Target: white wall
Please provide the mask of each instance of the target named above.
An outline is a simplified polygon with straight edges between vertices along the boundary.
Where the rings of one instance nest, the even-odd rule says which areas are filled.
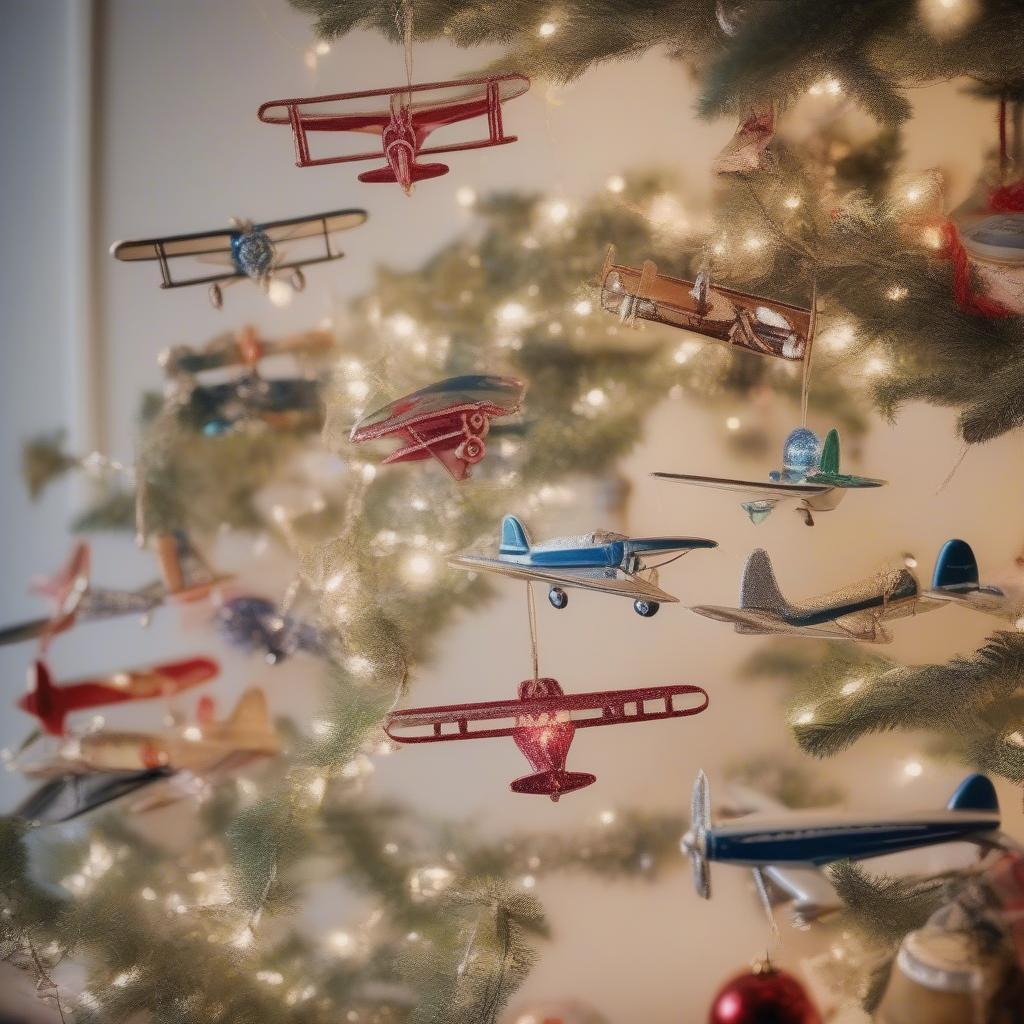
[[[101,401],[93,428],[120,458],[131,458],[137,393],[160,382],[154,357],[168,343],[197,343],[226,328],[257,321],[268,335],[316,323],[342,298],[366,288],[376,262],[412,267],[469,222],[453,201],[458,186],[554,190],[571,200],[599,187],[610,174],[658,162],[681,167],[698,194],[710,187],[708,163],[732,125],[699,123],[692,114],[694,93],[680,69],[659,56],[599,69],[568,89],[551,92],[541,84],[508,109],[506,123],[522,140],[514,146],[453,157],[452,172],[406,199],[394,188],[359,186],[351,168],[294,169],[288,132],[258,123],[257,105],[272,97],[386,85],[403,77],[401,53],[372,35],[343,39],[312,73],[303,62],[312,41],[305,21],[279,0],[109,0],[101,5],[97,125],[98,171],[87,250],[95,263]],[[646,439],[626,463],[635,487],[628,527],[639,534],[675,529],[718,538],[721,551],[691,557],[664,578],[684,602],[732,600],[744,557],[757,542],[775,554],[783,587],[797,597],[817,593],[873,571],[907,549],[919,554],[924,572],[942,540],[957,534],[971,539],[984,565],[1008,565],[1022,542],[1019,511],[1024,494],[1019,435],[970,452],[946,489],[939,487],[960,454],[950,413],[910,410],[894,429],[879,423],[864,444],[863,468],[894,483],[878,495],[855,497],[814,531],[780,515],[755,532],[728,498],[655,486],[645,474],[654,468],[760,474],[765,467],[729,460],[721,426],[726,413],[668,402],[652,412]],[[379,764],[372,791],[402,796],[431,812],[493,828],[573,829],[614,805],[684,809],[697,767],[713,772],[753,750],[789,749],[778,692],[769,684],[739,684],[732,672],[754,643],[674,607],[643,623],[622,603],[580,593],[562,618],[541,614],[544,669],[575,689],[696,680],[711,689],[714,708],[698,720],[579,737],[573,763],[598,773],[599,784],[557,805],[511,796],[506,781],[521,768],[512,748],[408,750]],[[14,481],[20,436],[75,419],[89,389],[72,369],[85,341],[71,289],[82,268],[65,258],[68,225],[83,222],[68,196],[77,171],[67,52],[74,1],[7,3],[18,15],[0,44],[6,95],[29,97],[30,120],[15,103],[4,104],[3,275],[2,474],[5,554],[0,607],[7,622],[28,610],[22,584],[32,572],[55,566],[63,555],[71,492],[59,488],[30,509]],[[549,878],[538,886],[555,924],[555,938],[523,995],[585,996],[618,1024],[666,1024],[699,1019],[717,982],[764,947],[766,930],[744,874],[718,869],[714,903],[698,902],[683,869],[656,886]],[[372,219],[345,239],[347,260],[309,273],[309,288],[288,310],[273,309],[253,290],[233,289],[220,313],[211,310],[202,290],[159,291],[155,267],[118,265],[105,255],[112,239],[219,227],[233,214],[265,219],[348,205],[366,205]],[[146,632],[124,622],[79,631],[54,648],[57,674],[79,673],[207,649],[225,657],[222,700],[255,680],[266,684],[273,703],[300,714],[315,707],[314,675],[302,663],[265,671],[220,650],[215,638],[167,614]],[[520,593],[513,586],[489,609],[457,623],[444,640],[442,658],[418,674],[414,695],[422,703],[505,696],[527,664]],[[990,111],[945,88],[915,95],[921,116],[908,134],[911,168],[943,161],[961,192],[969,185],[991,131]],[[901,777],[901,761],[921,750],[915,741],[886,739],[864,743],[820,771],[842,778],[859,806],[927,806],[945,798],[961,772],[935,765],[913,783]],[[984,619],[949,610],[898,625],[892,655],[910,660],[940,659],[973,649],[991,627]],[[144,578],[148,567],[125,541],[103,541],[98,547],[97,576],[104,582]],[[416,78],[447,78],[485,60],[438,45],[416,47]],[[7,649],[0,658],[12,695],[31,651]],[[792,424],[793,409],[772,402],[760,411],[780,440]],[[346,908],[333,904],[309,913],[311,928],[341,927]],[[783,961],[817,947],[820,937],[786,931]],[[0,715],[0,743],[17,743],[26,728],[21,715]],[[590,529],[596,513],[583,502],[566,513],[567,528]],[[1013,827],[1021,831],[1019,799],[1005,801]]]

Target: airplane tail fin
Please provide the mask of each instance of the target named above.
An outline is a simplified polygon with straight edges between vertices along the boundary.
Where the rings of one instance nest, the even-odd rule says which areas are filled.
[[[556,803],[562,794],[572,792],[586,787],[596,782],[596,776],[590,773],[578,772],[569,772],[563,769],[552,770],[518,778],[511,783],[510,787],[514,792],[533,795],[547,795]]]
[[[224,721],[223,726],[226,735],[238,734],[269,735],[274,732],[265,695],[262,690],[254,688],[244,692],[230,715]]]
[[[986,775],[976,773],[966,777],[960,784],[950,799],[947,805],[947,810],[954,811],[989,811],[998,812],[999,808],[997,795],[992,782]]]
[[[819,463],[819,472],[824,475],[838,475],[840,471],[840,447],[838,431],[833,427],[827,434],[822,447]]]
[[[977,561],[969,544],[961,539],[950,539],[942,546],[936,561],[932,582],[932,587],[936,589],[978,584],[979,580]]]
[[[44,662],[37,660],[30,671],[30,689],[20,703],[21,708],[37,718],[47,733],[58,736],[63,734],[66,711],[57,688],[53,684],[51,675]]]
[[[526,555],[530,549],[530,543],[528,535],[524,526],[518,518],[513,515],[507,515],[502,519],[499,553],[505,555]]]
[[[404,189],[408,189],[417,181],[438,177],[448,173],[449,167],[442,163],[410,163],[407,168],[408,179],[401,182],[392,167],[388,165],[363,172],[358,175],[358,180],[364,183],[400,183]]]
[[[768,554],[762,549],[756,549],[749,557],[744,569],[741,586],[740,609],[752,608],[781,614],[789,609],[789,605],[781,593]]]

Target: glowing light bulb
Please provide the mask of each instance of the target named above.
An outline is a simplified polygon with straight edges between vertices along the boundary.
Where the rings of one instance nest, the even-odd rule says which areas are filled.
[[[814,714],[812,710],[806,709],[795,716],[794,721],[800,725],[806,725],[812,723],[814,720]]]
[[[189,726],[182,732],[185,739],[191,742],[197,742],[202,739],[202,733],[201,729],[195,726]]]
[[[749,251],[757,251],[760,249],[766,244],[764,239],[757,236],[750,235],[744,240],[744,247]]]
[[[548,219],[556,225],[564,223],[568,217],[570,212],[569,207],[564,201],[555,201],[548,205],[546,212]]]
[[[522,877],[521,884],[524,889],[533,889],[536,884],[536,878],[531,874],[527,874]]]
[[[886,291],[886,297],[891,301],[901,301],[907,297],[909,293],[909,289],[901,285],[894,285]]]
[[[415,581],[424,581],[428,579],[433,575],[434,565],[434,560],[428,555],[419,553],[410,557],[406,563],[406,575]]]
[[[873,357],[866,362],[865,371],[868,375],[877,375],[886,372],[888,368],[887,363],[882,359],[878,357]]]
[[[279,985],[283,983],[284,978],[281,972],[265,970],[261,970],[255,974],[256,979],[266,984],[275,985]]]
[[[626,184],[625,179],[620,175],[613,175],[606,180],[606,189],[613,194],[618,194],[624,191]]]
[[[542,38],[549,38],[557,32],[558,27],[556,23],[550,22],[543,22],[538,29],[538,35]]]
[[[602,825],[608,826],[613,825],[616,819],[616,813],[612,810],[605,810],[600,813],[599,819]]]
[[[360,473],[364,482],[369,483],[373,481],[377,474],[377,469],[375,465],[367,463],[362,466]]]
[[[342,931],[334,931],[327,938],[328,945],[332,952],[339,956],[350,956],[354,950],[354,941],[352,936],[348,932]]]
[[[498,319],[504,323],[510,325],[522,323],[526,316],[526,311],[524,306],[517,302],[509,302],[502,306],[498,311]]]
[[[284,281],[276,279],[272,279],[269,284],[267,293],[269,299],[272,304],[280,308],[286,307],[290,305],[294,296],[294,291],[290,285]]]
[[[860,690],[864,684],[865,680],[862,678],[858,678],[849,681],[842,686],[841,690],[842,696],[850,696]]]
[[[586,299],[576,302],[573,308],[575,314],[580,317],[587,316],[592,312],[592,303]]]
[[[416,331],[416,323],[408,314],[402,313],[396,313],[388,319],[387,323],[392,332],[399,337],[409,337]]]
[[[314,48],[315,53],[319,56],[325,56],[330,53],[331,47],[326,41],[319,41]]]
[[[909,778],[919,778],[923,773],[923,765],[918,760],[910,760],[903,765],[903,773]]]
[[[731,416],[726,419],[725,426],[730,431],[735,431],[739,430],[742,424],[740,418],[736,416]]]
[[[346,390],[350,397],[358,401],[362,401],[368,396],[370,388],[368,384],[365,380],[358,379],[347,382]]]
[[[466,186],[459,187],[455,194],[456,203],[463,208],[471,208],[477,203],[477,194],[473,188]]]
[[[800,207],[802,200],[797,196],[789,196],[784,199],[783,203],[784,207],[790,210],[794,210]]]
[[[606,401],[606,394],[601,388],[592,388],[585,396],[585,401],[591,406],[595,408],[601,407]]]

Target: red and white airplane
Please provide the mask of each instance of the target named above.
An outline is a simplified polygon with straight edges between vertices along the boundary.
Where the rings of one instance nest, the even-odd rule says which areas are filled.
[[[60,686],[54,685],[49,669],[42,660],[35,661],[29,672],[29,691],[17,702],[20,709],[36,717],[46,733],[59,736],[64,734],[66,716],[71,713],[123,702],[170,697],[207,682],[219,673],[219,663],[207,657],[196,657],[145,668],[120,671],[103,677],[79,680]]]
[[[682,685],[574,694],[565,694],[554,678],[533,678],[519,683],[518,699],[401,710],[388,715],[383,729],[391,740],[404,744],[505,737],[510,735],[535,772],[517,779],[509,785],[513,792],[548,796],[555,802],[564,794],[589,786],[597,780],[595,774],[566,771],[566,759],[577,728],[645,722],[696,715],[708,708],[709,696],[700,686]],[[703,699],[697,706],[676,707],[676,699],[694,695]],[[471,729],[474,722],[497,723]]]
[[[486,452],[484,438],[489,430],[491,418],[511,415],[519,411],[526,388],[525,384],[513,378],[484,375],[466,375],[444,380],[402,397],[363,417],[352,428],[350,438],[355,444],[391,436],[401,437],[404,444],[385,458],[382,464],[421,460],[432,456],[441,462],[454,479],[461,481],[468,476],[471,467],[482,460]]]
[[[398,183],[408,195],[417,181],[444,175],[450,170],[445,163],[420,163],[420,157],[490,147],[515,142],[517,137],[503,134],[502,104],[523,94],[529,89],[529,79],[516,73],[433,83],[412,84],[368,91],[269,101],[258,109],[261,122],[292,126],[298,167],[384,159],[386,165],[361,173],[358,180],[368,183]],[[307,132],[352,132],[380,136],[380,149],[333,156],[312,157]],[[486,137],[425,147],[426,137],[439,128],[481,117],[487,117],[488,133]]]

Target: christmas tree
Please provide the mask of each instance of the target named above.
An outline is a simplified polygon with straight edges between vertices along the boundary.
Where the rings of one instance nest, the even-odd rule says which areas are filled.
[[[1021,1020],[1024,961],[1012,924],[1022,902],[1019,787],[1024,778],[1017,437],[1024,418],[1019,111],[1024,16],[1010,0],[490,4],[282,0],[268,24],[303,47],[267,75],[284,88],[210,102],[280,165],[245,181],[245,201],[263,198],[269,178],[289,182],[291,207],[242,223],[177,207],[147,216],[114,255],[156,264],[108,268],[145,297],[146,316],[184,316],[163,353],[147,339],[132,447],[53,429],[27,440],[21,455],[26,490],[41,508],[78,478],[87,492],[70,525],[86,540],[47,587],[48,611],[3,633],[11,657],[36,665],[5,739],[7,764],[34,781],[0,824],[0,949],[14,979],[39,995],[9,1010],[70,1020],[514,1022],[648,1019],[809,1020]],[[710,122],[726,145],[707,160],[637,160],[623,143],[596,180],[502,172],[533,123],[571,132],[575,83],[605,76],[603,100],[674,136]],[[974,182],[952,182],[911,158],[920,88],[959,96],[991,139]],[[680,900],[669,941],[686,964],[678,980],[659,958],[656,913],[614,927],[615,901]],[[767,813],[799,853],[731,856],[729,836],[761,841],[749,811]],[[627,61],[643,58],[695,98],[692,111],[631,80]],[[739,969],[766,952],[787,970],[699,977],[692,970],[712,944]],[[134,542],[157,561],[159,582],[120,588],[117,560]],[[188,55],[223,30],[228,7],[178,18]],[[125,660],[137,616],[153,617],[169,653]],[[161,84],[155,29],[114,10],[98,29],[139,33]],[[379,81],[345,74],[361,46],[394,59]],[[213,146],[196,101],[199,78],[179,98],[203,137],[158,143]],[[374,226],[411,246],[368,269]],[[595,104],[577,130],[598,135],[631,123]],[[404,744],[476,736],[512,737],[534,773],[522,776],[512,743]],[[949,862],[931,853],[963,837],[992,853]],[[228,177],[256,158],[247,141],[222,166]],[[621,966],[589,982],[594,948]],[[857,862],[892,849],[907,852],[898,867]],[[332,295],[328,281],[354,265],[357,284]],[[658,994],[636,980],[659,963]],[[817,807],[824,832],[798,822]]]

